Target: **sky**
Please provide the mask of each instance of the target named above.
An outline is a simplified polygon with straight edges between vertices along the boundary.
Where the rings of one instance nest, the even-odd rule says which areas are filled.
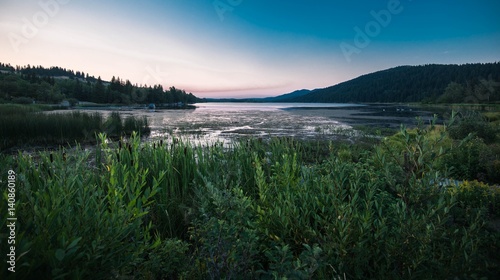
[[[500,1],[496,0],[354,0],[348,1],[306,0],[145,0],[141,1],[121,0],[0,0],[0,62],[23,66],[29,64],[47,67],[56,66],[84,72],[109,81],[113,76],[129,80],[134,84],[161,85],[165,88],[172,86],[191,92],[199,97],[237,98],[275,96],[301,89],[323,88],[372,72],[402,65],[483,63],[500,61]]]

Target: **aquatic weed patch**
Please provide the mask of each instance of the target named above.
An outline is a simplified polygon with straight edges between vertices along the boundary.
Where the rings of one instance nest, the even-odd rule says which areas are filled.
[[[95,142],[96,133],[106,132],[112,137],[119,137],[122,135],[129,135],[134,131],[147,135],[150,131],[147,119],[143,118],[128,117],[124,120],[118,113],[112,113],[108,118],[104,118],[101,113],[89,113],[77,111],[50,113],[43,113],[39,107],[25,106],[0,106],[0,150],[3,150],[15,147],[19,145],[43,145],[47,146],[70,145],[77,143]]]

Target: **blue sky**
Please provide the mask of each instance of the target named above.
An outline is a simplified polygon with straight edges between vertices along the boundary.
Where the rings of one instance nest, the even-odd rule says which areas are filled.
[[[417,65],[433,63],[455,64],[500,61],[500,1],[486,0],[482,1],[448,0],[443,1],[419,0],[290,1],[238,0],[168,0],[164,1],[72,0],[0,0],[0,61],[18,65],[60,66],[89,73],[109,80],[114,75],[139,84],[161,84],[165,87],[176,86],[202,97],[243,97],[272,96],[304,88],[312,89],[333,85],[367,73],[401,65]]]

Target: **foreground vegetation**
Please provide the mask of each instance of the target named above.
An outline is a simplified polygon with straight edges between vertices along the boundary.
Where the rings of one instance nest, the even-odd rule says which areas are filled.
[[[268,141],[246,140],[227,148],[219,144],[196,146],[178,139],[143,144],[136,134],[127,141],[110,142],[102,133],[95,151],[60,151],[0,158],[3,183],[9,169],[16,172],[16,210],[18,221],[16,229],[16,275],[8,273],[5,262],[1,262],[2,277],[49,279],[257,279],[462,279],[497,278],[500,274],[500,234],[493,228],[500,215],[500,192],[497,179],[489,177],[490,185],[474,180],[456,182],[446,179],[460,173],[465,180],[477,177],[475,172],[457,172],[456,167],[464,163],[462,155],[470,160],[464,169],[475,168],[473,161],[479,156],[470,149],[487,141],[478,133],[460,138],[467,119],[462,117],[453,125],[441,127],[421,125],[413,130],[405,129],[368,149],[332,142],[311,158],[315,146],[284,137]],[[6,229],[6,202],[0,205],[1,214],[0,228]],[[1,252],[7,252],[6,231],[1,229]]]
[[[150,130],[147,119],[143,118],[127,117],[124,121],[118,112],[113,112],[108,118],[104,118],[102,114],[98,113],[88,113],[76,111],[68,113],[42,113],[45,111],[51,110],[51,106],[37,105],[0,104],[0,151],[21,145],[72,145],[76,142],[82,143],[91,142],[95,142],[95,137],[96,133],[103,132],[107,133],[110,138],[118,138],[124,135],[129,135],[134,131],[138,131],[144,134],[148,134]]]

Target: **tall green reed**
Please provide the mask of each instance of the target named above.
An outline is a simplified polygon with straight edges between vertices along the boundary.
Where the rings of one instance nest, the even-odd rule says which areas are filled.
[[[87,277],[97,267],[101,269],[95,278],[124,277],[179,277],[198,279],[242,276],[252,278],[351,278],[388,279],[469,276],[485,267],[479,248],[484,248],[484,215],[468,215],[457,224],[455,194],[434,186],[439,165],[430,162],[442,153],[434,144],[441,136],[422,129],[411,135],[401,132],[402,142],[389,150],[375,149],[373,153],[359,154],[356,159],[329,148],[331,154],[316,163],[306,160],[311,147],[292,139],[244,140],[228,147],[218,143],[202,146],[177,138],[142,144],[138,133],[116,141],[99,134],[97,149],[91,152],[62,150],[33,157],[19,154],[14,163],[19,174],[20,206],[24,223],[19,231],[20,252],[26,253],[19,262],[27,267],[26,276],[37,274],[48,277]],[[405,155],[414,149],[420,153]],[[179,263],[187,264],[180,269]]]
[[[91,153],[78,150],[67,155],[64,151],[48,153],[44,152],[36,160],[30,156],[19,154],[16,163],[16,169],[19,174],[17,192],[19,204],[17,210],[20,226],[18,238],[19,255],[24,254],[18,261],[21,268],[15,276],[21,278],[37,275],[42,278],[87,278],[106,279],[120,275],[129,275],[136,263],[141,261],[146,251],[150,250],[155,243],[151,234],[151,225],[146,222],[145,217],[149,212],[164,175],[163,173],[151,174],[137,163],[133,164],[114,161],[109,150],[104,143],[102,149],[103,155],[102,168],[94,168],[90,159]],[[147,177],[151,177],[152,184],[147,184]]]
[[[95,138],[96,133],[105,132],[111,137],[117,138],[123,135],[129,135],[134,131],[140,132],[143,135],[147,135],[150,131],[146,117],[142,118],[128,117],[124,121],[118,112],[112,113],[110,117],[106,119],[99,113],[88,113],[77,111],[66,113],[46,113],[40,112],[40,108],[28,106],[0,106],[0,150],[6,149],[20,145],[72,145],[76,142],[93,142]]]

